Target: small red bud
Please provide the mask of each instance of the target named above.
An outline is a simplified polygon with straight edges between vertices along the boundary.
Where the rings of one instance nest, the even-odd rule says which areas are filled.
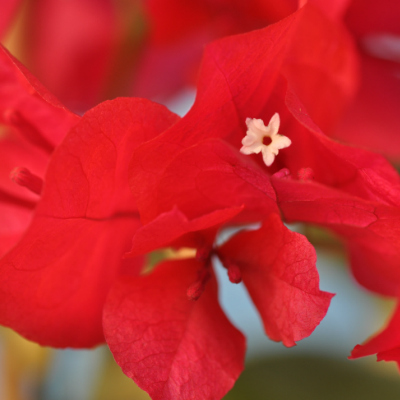
[[[204,283],[200,281],[197,281],[192,284],[191,284],[187,290],[187,296],[189,299],[190,300],[195,301],[199,299],[205,288],[205,284]]]
[[[291,178],[291,174],[288,168],[283,168],[272,175],[272,177],[273,177],[281,179],[287,179]]]
[[[205,290],[205,286],[207,282],[211,275],[209,270],[208,267],[205,267],[198,271],[198,276],[196,281],[190,285],[188,289],[187,290],[187,296],[190,300],[194,301],[198,300],[204,291]]]
[[[230,282],[237,284],[241,282],[242,281],[242,277],[240,269],[237,265],[233,264],[230,264],[228,268],[228,275]]]

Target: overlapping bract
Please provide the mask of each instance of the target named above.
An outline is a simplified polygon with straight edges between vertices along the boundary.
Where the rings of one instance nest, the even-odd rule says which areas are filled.
[[[302,27],[293,17],[257,33],[262,43],[268,43],[268,51],[261,46],[252,48],[251,34],[235,37],[235,46],[230,38],[217,42],[206,49],[196,102],[191,110],[182,120],[151,142],[140,147],[135,151],[131,171],[131,186],[137,198],[139,209],[145,223],[151,221],[160,213],[166,212],[176,205],[190,218],[196,218],[216,208],[245,205],[245,210],[232,220],[238,223],[251,222],[265,218],[278,206],[286,221],[310,222],[330,228],[346,240],[354,274],[361,284],[380,294],[397,296],[399,285],[399,254],[397,226],[400,183],[398,175],[382,157],[360,149],[346,147],[328,139],[310,117],[318,113],[312,109],[311,113],[301,101],[302,92],[292,84],[293,77],[284,76],[285,63],[290,62],[290,56],[285,57],[285,48],[279,48],[280,41],[273,38],[289,36]],[[275,111],[279,111],[282,122],[282,132],[292,140],[292,145],[280,154],[275,163],[268,171],[235,152],[240,148],[238,126],[243,125],[241,134],[245,133],[244,122],[247,116],[268,120]],[[315,11],[304,10],[304,19],[313,17]],[[239,61],[245,54],[248,62],[242,69]],[[206,115],[208,119],[199,125],[200,115]],[[218,58],[223,49],[230,57]],[[214,99],[213,107],[209,108],[209,99]]]
[[[243,367],[245,345],[243,336],[227,319],[218,303],[214,266],[219,259],[232,283],[243,282],[260,314],[267,336],[288,346],[310,335],[326,313],[333,295],[320,290],[315,250],[303,235],[289,231],[283,222],[299,221],[325,226],[343,238],[349,250],[351,267],[358,282],[381,295],[399,296],[399,232],[400,177],[381,156],[332,141],[322,132],[333,129],[357,88],[357,61],[353,44],[345,29],[336,22],[343,17],[348,1],[333,2],[331,6],[315,1],[296,12],[298,2],[285,2],[235,2],[234,12],[246,15],[239,25],[225,1],[217,14],[212,5],[198,0],[195,7],[176,0],[175,5],[186,9],[189,23],[163,37],[162,12],[151,43],[175,44],[202,29],[211,17],[220,30],[209,37],[250,29],[254,23],[290,16],[267,28],[224,38],[206,47],[198,82],[196,103],[183,119],[159,105],[143,99],[121,98],[98,105],[81,118],[64,108],[37,80],[4,49],[1,54],[0,120],[11,129],[1,138],[5,161],[1,168],[1,218],[5,220],[0,271],[0,323],[9,326],[37,343],[59,347],[91,347],[106,340],[123,371],[157,400],[176,399],[219,399],[232,387]],[[281,132],[291,140],[291,146],[281,151],[268,169],[257,155],[247,156],[239,152],[246,129],[246,118],[261,118],[266,124],[277,111],[281,117]],[[398,361],[398,311],[386,331],[353,352],[353,358],[377,352],[381,359]],[[26,167],[44,182],[40,198],[8,182],[5,177],[14,166]],[[144,254],[164,247],[195,249],[196,256],[165,261],[143,273]],[[220,245],[216,239],[225,228],[241,228]],[[172,78],[166,92],[181,85]],[[93,101],[90,87],[82,104]],[[101,70],[109,58],[101,52]],[[161,3],[149,0],[150,9]],[[92,86],[99,90],[96,76]],[[143,78],[145,90],[152,90]]]
[[[33,208],[38,200],[38,196],[12,182],[9,176],[14,167],[25,167],[32,173],[41,178],[44,174],[48,160],[55,146],[59,144],[68,131],[72,127],[79,121],[79,117],[68,110],[48,91],[40,83],[37,79],[4,48],[0,46],[0,121],[3,130],[0,139],[1,164],[0,169],[0,206],[1,210],[0,239],[0,254],[2,255],[12,247],[22,235],[30,221]]]
[[[101,317],[104,300],[116,276],[120,274],[136,274],[141,271],[143,259],[125,263],[122,258],[135,231],[140,225],[135,202],[128,185],[128,165],[134,147],[143,140],[148,139],[162,131],[176,120],[176,116],[163,107],[144,100],[120,99],[109,105],[105,103],[87,113],[69,134],[53,155],[44,180],[44,191],[36,209],[33,221],[18,245],[2,258],[0,268],[4,278],[1,283],[2,311],[0,319],[2,324],[11,326],[25,336],[42,344],[60,347],[90,347],[103,341]]]

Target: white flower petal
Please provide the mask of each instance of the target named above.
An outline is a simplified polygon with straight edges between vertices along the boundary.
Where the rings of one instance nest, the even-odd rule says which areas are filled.
[[[256,139],[255,138],[248,135],[243,138],[241,143],[245,146],[249,146],[256,142]]]
[[[291,145],[291,141],[288,137],[281,135],[275,135],[271,144],[275,147],[279,149],[283,149],[288,147]]]
[[[263,146],[258,143],[255,143],[249,146],[242,146],[242,148],[240,150],[242,153],[247,155],[252,154],[257,154],[261,152]]]
[[[271,166],[275,159],[275,155],[267,146],[262,150],[263,160],[264,162],[268,167]]]
[[[242,147],[239,151],[246,155],[263,152],[263,161],[269,167],[273,162],[280,149],[283,149],[291,145],[291,140],[285,136],[278,134],[280,123],[280,118],[278,113],[275,113],[270,120],[268,126],[265,126],[263,121],[260,119],[256,119],[246,118],[246,124],[248,128],[246,135],[242,140]],[[264,137],[271,137],[271,142],[268,146],[263,143]]]
[[[271,118],[269,122],[268,127],[270,132],[270,136],[276,135],[278,133],[280,125],[280,118],[278,113],[275,113]]]

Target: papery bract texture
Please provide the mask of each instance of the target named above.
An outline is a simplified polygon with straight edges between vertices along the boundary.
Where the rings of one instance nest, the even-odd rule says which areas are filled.
[[[291,147],[287,151],[288,161],[285,165],[291,170],[299,170],[299,162],[312,168],[314,172],[314,182],[276,179],[273,183],[279,204],[287,221],[307,221],[328,226],[349,239],[348,244],[355,275],[360,282],[370,289],[382,294],[393,295],[398,291],[399,277],[397,265],[399,254],[396,223],[398,216],[398,209],[400,198],[400,185],[399,176],[383,157],[364,150],[344,146],[330,140],[319,132],[318,128],[313,123],[301,110],[302,106],[290,91],[285,99],[290,111],[302,125],[309,128],[303,131],[299,129],[294,132],[302,133],[302,138],[313,151],[301,151],[302,157],[290,157]],[[292,137],[293,143],[296,144],[296,139]],[[387,262],[381,263],[382,258]]]
[[[300,11],[280,22],[264,29],[237,36],[227,37],[208,46],[205,51],[198,83],[198,92],[194,106],[181,121],[150,143],[143,145],[135,152],[131,168],[131,187],[136,196],[143,220],[146,222],[155,217],[153,202],[158,200],[152,196],[156,192],[159,178],[171,159],[184,148],[207,138],[222,138],[230,142],[235,147],[239,147],[245,131],[245,118],[261,118],[268,121],[275,112],[286,115],[286,108],[282,101],[285,91],[285,80],[289,78],[294,87],[295,75],[289,67],[294,65],[303,66],[306,72],[309,61],[301,55],[307,43],[313,47],[313,41],[305,42],[308,34],[301,35],[299,41],[293,39],[309,24],[313,24],[319,17],[318,13],[307,8]],[[335,83],[342,82],[343,86],[339,85],[332,102],[336,104],[343,102],[348,94],[348,85],[354,72],[352,68],[352,48],[346,48],[346,36],[336,43],[341,52],[324,54],[320,41],[318,41],[312,57],[312,67],[307,75],[309,86],[317,83],[312,80],[315,75],[310,71],[322,70],[326,80],[333,75]],[[318,102],[314,101],[313,110],[320,120],[327,124],[333,117],[320,115]],[[339,54],[347,54],[348,63],[337,62]],[[317,34],[330,39],[331,32],[327,28]],[[286,121],[282,121],[282,134],[286,132]],[[304,86],[296,85],[301,94]],[[280,163],[276,162],[275,170],[280,169]],[[291,146],[293,152],[299,153],[295,146]],[[321,93],[315,93],[314,99],[318,99]],[[325,64],[324,57],[333,61]],[[281,74],[286,69],[287,77]],[[333,71],[328,71],[331,64]],[[337,79],[338,73],[342,79]]]
[[[158,203],[158,210],[169,210],[176,204],[188,217],[195,217],[212,211],[216,209],[224,209],[229,207],[246,205],[246,219],[242,221],[240,214],[235,220],[239,222],[257,221],[264,215],[277,211],[275,193],[270,182],[258,167],[251,160],[239,155],[237,151],[224,141],[209,139],[180,152],[170,163],[160,178],[155,197],[153,201]],[[173,185],[172,181],[178,177],[178,184]]]
[[[168,261],[158,265],[154,271],[140,277],[121,280],[113,288],[108,299],[104,315],[104,326],[107,343],[125,374],[130,377],[155,400],[189,399],[194,400],[216,400],[221,398],[233,385],[243,368],[245,345],[243,335],[227,320],[218,303],[215,277],[208,281],[204,292],[197,301],[190,301],[186,294],[187,288],[196,279],[199,263],[193,259],[176,261]]]
[[[314,172],[315,181],[340,190],[345,193],[357,196],[361,198],[379,202],[383,204],[398,207],[400,203],[400,177],[394,168],[389,164],[385,158],[377,154],[362,149],[344,145],[329,139],[304,111],[304,106],[294,92],[288,88],[285,97],[285,104],[291,116],[292,127],[292,133],[291,138],[294,144],[281,157],[285,162],[284,166],[296,173],[305,167],[311,168]],[[293,151],[296,145],[297,153]]]
[[[122,256],[129,249],[132,235],[140,225],[135,202],[128,185],[128,166],[132,151],[142,141],[148,140],[176,122],[178,117],[163,107],[145,100],[131,99],[118,99],[100,105],[86,114],[57,149],[52,158],[44,182],[44,192],[36,210],[32,224],[18,245],[0,261],[0,295],[1,301],[0,322],[16,330],[26,337],[41,344],[59,347],[90,347],[104,341],[101,322],[102,311],[106,295],[116,276],[122,274],[135,275],[141,270],[143,259],[122,261]]]
[[[354,48],[346,49],[347,34],[343,33],[343,42],[339,41],[335,51],[329,50],[318,40],[311,56],[303,56],[310,30],[320,28],[321,35],[326,34],[327,27],[321,28],[318,11],[307,6],[279,23],[262,30],[221,40],[207,46],[198,85],[198,94],[194,106],[182,120],[152,141],[137,148],[131,166],[131,187],[137,198],[139,209],[146,224],[162,212],[168,212],[176,205],[191,219],[217,208],[245,205],[244,209],[234,220],[242,222],[254,222],[255,217],[261,220],[277,207],[281,209],[286,220],[316,223],[329,227],[346,239],[355,275],[362,284],[379,293],[393,295],[400,283],[396,265],[399,261],[397,229],[391,231],[389,219],[396,221],[400,202],[400,181],[397,173],[383,157],[363,150],[345,146],[329,139],[317,124],[327,126],[334,118],[319,113],[319,93],[309,97],[289,67],[298,64],[304,67],[311,86],[320,80],[312,81],[314,66],[326,59],[332,61],[318,67],[327,76],[333,76],[332,85],[338,88],[333,101],[342,101],[353,89]],[[245,131],[246,117],[260,118],[267,122],[276,111],[280,114],[281,132],[291,140],[292,145],[279,155],[269,169],[265,169],[255,155],[249,160],[238,154]],[[378,258],[388,260],[383,269],[379,267]],[[306,26],[313,21],[318,21],[314,28]],[[347,64],[343,62],[342,50],[347,56]],[[288,171],[279,178],[280,169]],[[311,60],[311,68],[307,72],[307,62]],[[274,190],[270,190],[272,181]]]
[[[324,187],[314,182],[301,182],[280,180],[276,179],[273,183],[276,190],[280,207],[284,216],[287,221],[303,221],[326,226],[347,239],[351,265],[355,276],[362,285],[375,292],[387,295],[395,295],[398,289],[400,274],[397,267],[400,255],[398,245],[398,227],[399,209],[394,207],[386,207],[381,204],[346,195],[339,191]]]
[[[216,254],[228,270],[228,274],[233,273],[231,267],[239,268],[244,282],[261,314],[268,334],[275,340],[282,340],[286,346],[291,346],[312,332],[326,314],[332,295],[319,290],[315,251],[303,236],[286,229],[278,217],[274,194],[268,177],[251,160],[240,155],[226,143],[220,140],[209,139],[180,152],[165,170],[156,193],[160,210],[168,210],[174,204],[189,214],[192,220],[187,220],[186,216],[177,209],[162,213],[135,233],[132,254],[151,249],[151,238],[155,238],[155,243],[165,246],[169,245],[175,247],[183,246],[197,249],[198,258],[204,250]],[[235,235],[220,248],[211,242],[206,242],[203,235],[194,231],[206,228],[200,221],[214,221],[221,216],[229,217],[229,209],[224,208],[229,204],[236,204],[241,213],[236,215],[232,213],[226,223],[231,224],[240,221],[266,217],[264,228],[254,232],[244,232]],[[186,236],[177,240],[177,234]],[[174,177],[179,179],[176,183],[172,184]]]
[[[176,207],[169,212],[162,213],[150,223],[138,229],[135,233],[132,244],[132,250],[127,255],[129,257],[146,253],[159,248],[166,247],[179,238],[184,235],[204,230],[213,226],[217,226],[233,218],[242,211],[243,207],[235,207],[223,209],[219,209],[215,211],[197,218],[190,220]],[[194,238],[192,243],[186,245],[195,247],[199,244]],[[209,246],[211,249],[215,234],[211,235]]]
[[[286,228],[282,223],[278,215],[272,214],[263,224],[262,228],[257,230],[240,232],[234,236],[217,251],[223,259],[228,260],[239,267],[245,285],[262,318],[266,332],[271,339],[282,342],[287,346],[293,346],[298,341],[310,335],[325,315],[333,295],[319,290],[319,278],[316,266],[316,254],[314,249],[305,237]]]

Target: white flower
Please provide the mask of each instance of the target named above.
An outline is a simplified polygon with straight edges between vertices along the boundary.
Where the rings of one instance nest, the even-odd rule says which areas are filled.
[[[268,166],[272,165],[275,158],[278,154],[280,149],[288,148],[291,144],[291,141],[288,137],[278,134],[280,123],[280,118],[278,113],[275,113],[270,120],[268,126],[265,126],[263,120],[259,119],[246,118],[246,124],[248,128],[245,136],[242,141],[242,147],[239,152],[247,155],[255,153],[255,154],[262,153],[264,163]],[[269,137],[272,142],[268,144],[264,144],[263,141],[265,137]]]

